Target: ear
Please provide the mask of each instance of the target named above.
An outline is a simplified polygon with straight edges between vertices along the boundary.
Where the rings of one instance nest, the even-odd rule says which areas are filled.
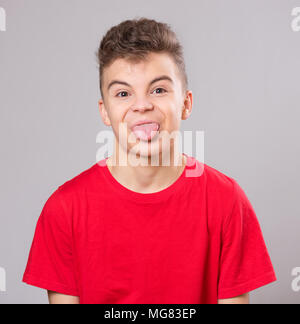
[[[193,100],[193,96],[191,91],[187,91],[186,94],[186,98],[185,96],[184,103],[182,113],[182,120],[186,120],[190,115],[192,110]]]
[[[105,125],[107,126],[111,126],[111,123],[106,109],[105,106],[103,99],[100,99],[98,103],[99,107],[99,111],[102,119]]]

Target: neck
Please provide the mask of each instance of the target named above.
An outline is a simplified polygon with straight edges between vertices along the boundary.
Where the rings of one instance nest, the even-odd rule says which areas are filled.
[[[126,159],[124,159],[125,163],[120,163],[120,156],[115,152],[113,155],[107,159],[107,165],[111,173],[119,183],[131,190],[143,193],[150,193],[160,191],[168,187],[178,179],[184,170],[186,163],[186,156],[178,152],[175,154],[173,150],[170,155],[170,163],[162,163],[163,161],[162,154],[160,153],[156,160],[159,161],[155,165],[151,164],[151,155],[137,160],[142,163],[132,165],[132,160],[130,156],[126,155]]]

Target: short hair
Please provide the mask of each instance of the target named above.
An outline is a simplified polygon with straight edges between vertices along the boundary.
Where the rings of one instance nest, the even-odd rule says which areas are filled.
[[[117,58],[123,58],[133,62],[138,62],[146,58],[147,55],[152,52],[159,53],[166,53],[170,55],[178,69],[182,84],[183,91],[186,91],[188,86],[188,80],[185,67],[183,49],[176,35],[168,24],[149,19],[143,17],[124,21],[108,30],[104,37],[102,39],[98,50],[96,54],[99,67],[100,93],[103,99],[103,84],[102,82],[104,69],[113,63]]]

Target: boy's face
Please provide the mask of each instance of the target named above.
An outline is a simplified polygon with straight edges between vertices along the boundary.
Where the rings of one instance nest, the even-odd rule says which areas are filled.
[[[99,105],[101,116],[105,125],[112,126],[117,142],[125,152],[129,152],[146,157],[153,155],[157,155],[164,150],[170,150],[170,142],[166,141],[169,146],[164,148],[162,138],[167,134],[171,135],[174,131],[179,133],[180,127],[180,123],[182,119],[187,119],[192,109],[192,94],[190,90],[183,94],[182,85],[178,70],[172,59],[168,54],[162,53],[150,53],[146,60],[136,63],[123,59],[117,59],[108,67],[104,70],[103,77],[103,93],[104,99],[99,100]],[[138,136],[132,127],[137,122],[145,119],[157,122],[159,129],[155,136],[151,140]],[[162,79],[155,82],[152,81],[163,76],[170,79]],[[124,137],[127,148],[122,144]],[[120,123],[123,127],[119,128]],[[145,131],[143,127],[141,129]]]

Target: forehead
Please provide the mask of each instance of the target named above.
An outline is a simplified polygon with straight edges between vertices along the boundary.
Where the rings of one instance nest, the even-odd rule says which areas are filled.
[[[127,59],[119,58],[114,61],[110,66],[104,69],[104,78],[106,86],[110,83],[111,80],[118,79],[125,81],[131,80],[133,81],[139,79],[139,83],[141,77],[146,80],[151,79],[160,75],[166,75],[173,79],[175,83],[178,76],[177,68],[171,56],[165,53],[149,53],[145,59],[137,62],[134,62]]]

